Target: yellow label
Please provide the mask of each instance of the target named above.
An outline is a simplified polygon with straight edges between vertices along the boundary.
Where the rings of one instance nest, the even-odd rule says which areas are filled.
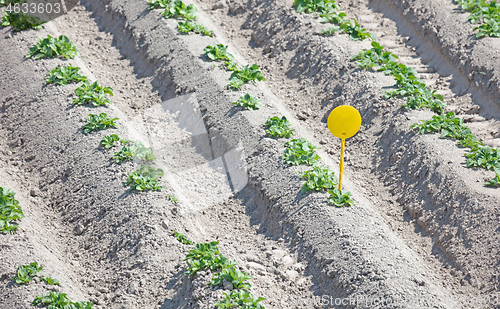
[[[360,114],[354,107],[347,105],[341,105],[334,109],[330,114],[327,121],[329,131],[335,136],[342,139],[349,138],[355,135],[359,131],[361,124],[361,118]]]

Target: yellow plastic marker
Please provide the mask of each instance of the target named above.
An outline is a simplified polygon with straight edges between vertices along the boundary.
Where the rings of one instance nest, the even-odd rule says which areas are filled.
[[[343,169],[345,146],[345,139],[353,136],[359,131],[361,124],[361,118],[360,114],[354,107],[347,105],[341,105],[333,110],[330,114],[327,121],[328,128],[333,135],[341,139],[341,152],[340,165],[339,186],[339,190],[342,190],[342,181]]]

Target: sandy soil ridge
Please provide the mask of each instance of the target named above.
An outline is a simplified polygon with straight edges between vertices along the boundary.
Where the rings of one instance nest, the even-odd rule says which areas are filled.
[[[309,300],[314,296],[429,299],[441,308],[458,308],[448,297],[458,293],[480,294],[494,292],[497,286],[498,193],[482,187],[461,164],[461,150],[449,141],[408,133],[409,125],[432,114],[419,111],[402,112],[399,108],[400,100],[381,101],[380,90],[393,84],[391,78],[357,69],[349,57],[368,46],[370,42],[351,42],[344,36],[325,38],[314,35],[322,26],[309,16],[299,16],[288,2],[240,2],[218,5],[210,2],[197,4],[202,10],[200,19],[217,25],[218,39],[177,35],[174,21],[166,21],[155,12],[149,12],[144,1],[83,2],[97,24],[89,23],[89,14],[82,7],[56,26],[60,29],[75,31],[68,35],[81,47],[82,57],[92,74],[116,90],[115,109],[97,108],[91,112],[121,113],[123,124],[118,131],[121,135],[135,135],[151,145],[167,139],[168,143],[161,149],[162,164],[173,173],[165,181],[165,192],[142,195],[126,193],[123,183],[134,164],[117,165],[109,159],[109,154],[97,147],[101,134],[83,135],[79,129],[89,109],[68,107],[68,95],[74,87],[42,87],[46,72],[60,60],[22,60],[23,51],[45,32],[27,32],[11,37],[5,28],[2,33],[10,44],[2,44],[2,65],[14,78],[2,77],[2,128],[7,139],[12,141],[21,167],[33,176],[32,185],[40,189],[40,197],[48,203],[47,212],[55,217],[59,229],[66,232],[57,239],[81,284],[74,289],[103,308],[204,308],[221,296],[222,290],[212,290],[204,285],[211,275],[202,273],[192,281],[183,276],[182,261],[187,249],[170,236],[174,229],[189,232],[197,242],[219,239],[224,250],[257,277],[254,292],[269,298],[267,308],[290,308],[289,298]],[[297,168],[286,167],[280,159],[284,141],[265,138],[261,124],[272,114],[287,114],[301,135],[322,146],[323,163],[335,169],[338,148],[324,126],[329,110],[348,101],[362,112],[365,122],[359,135],[349,141],[347,188],[353,192],[357,206],[351,209],[333,209],[326,204],[325,194],[301,194]],[[265,101],[263,110],[253,113],[236,110],[230,103],[241,94],[223,90],[229,75],[201,58],[203,47],[216,41],[228,44],[238,54],[238,61],[261,63],[269,82],[247,87]],[[233,198],[236,181],[228,154],[236,149],[249,171],[249,185]],[[174,110],[180,103],[195,107],[204,123],[203,134],[192,134],[179,118],[183,110]],[[224,201],[195,203],[207,193],[197,189],[216,183],[223,192]],[[201,180],[192,172],[202,166],[223,172]],[[166,201],[165,193],[183,192],[185,199],[178,205]],[[413,308],[432,307],[430,303],[409,305],[375,305],[379,308]],[[158,123],[166,123],[175,137],[156,129]],[[26,302],[26,292],[9,304]],[[345,308],[364,308],[364,304],[353,304]],[[484,172],[475,172],[475,178],[487,177]],[[0,289],[5,296],[14,290]]]

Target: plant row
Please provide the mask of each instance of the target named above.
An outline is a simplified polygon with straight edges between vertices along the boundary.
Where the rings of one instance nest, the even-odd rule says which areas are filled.
[[[485,183],[484,186],[495,187],[500,186],[500,149],[486,146],[472,134],[471,130],[463,124],[463,119],[459,118],[452,112],[445,114],[435,115],[429,120],[421,120],[421,123],[416,123],[410,126],[410,129],[417,130],[422,134],[433,133],[440,133],[440,138],[456,140],[458,145],[470,149],[464,155],[466,158],[466,166],[470,168],[482,168],[494,171],[495,177]]]
[[[283,157],[286,163],[290,165],[297,165],[302,164],[313,165],[313,170],[306,172],[300,176],[307,180],[302,192],[326,190],[331,194],[329,202],[339,207],[346,205],[351,207],[352,203],[350,192],[342,194],[341,190],[335,188],[336,182],[333,177],[334,173],[327,168],[322,169],[316,165],[320,158],[313,149],[318,149],[302,138],[303,139],[294,139],[286,144],[287,148]],[[227,47],[222,44],[211,46],[207,46],[204,50],[206,57],[212,61],[221,61],[226,69],[233,72],[230,78],[230,83],[229,87],[238,89],[242,85],[244,81],[258,81],[265,80],[257,65],[245,66],[242,70],[238,70],[233,61],[235,57],[227,52]],[[284,117],[271,117],[263,126],[267,128],[266,133],[274,137],[284,137],[288,138],[293,135],[294,130],[290,128],[290,122]],[[251,95],[247,94],[232,104],[242,106],[249,110],[259,109],[261,105],[261,101]],[[254,72],[247,72],[247,70],[254,68]]]
[[[113,159],[118,163],[126,161],[138,161],[147,163],[141,165],[137,170],[129,175],[125,185],[130,185],[132,190],[142,191],[147,190],[157,191],[162,189],[158,182],[159,177],[164,176],[163,169],[157,169],[147,164],[156,160],[151,148],[143,147],[142,143],[138,142],[131,142],[118,137],[115,133],[107,136],[104,136],[100,144],[106,149],[112,148],[115,142],[120,142],[124,145],[122,149],[114,155]],[[48,72],[46,79],[46,84],[52,83],[62,85],[66,85],[70,83],[83,83],[74,91],[76,96],[73,100],[73,105],[90,105],[94,107],[106,106],[112,103],[106,95],[113,96],[113,89],[99,85],[98,81],[90,83],[87,78],[79,73],[80,67],[73,67],[71,64],[67,66],[58,66],[54,69]],[[75,45],[66,37],[62,35],[57,38],[51,37],[49,34],[46,39],[41,39],[34,45],[30,48],[30,52],[26,55],[27,59],[32,57],[36,59],[62,57],[67,59],[71,59],[79,55]],[[105,113],[98,114],[88,114],[87,122],[82,128],[83,132],[87,134],[93,131],[104,130],[110,128],[118,128],[116,122],[119,118],[111,118]]]
[[[494,0],[489,2],[485,0],[455,0],[454,2],[461,6],[462,10],[469,12],[468,20],[473,24],[481,24],[472,30],[474,31],[479,31],[476,34],[476,38],[491,37],[500,37],[500,4]]]
[[[375,36],[367,31],[367,29],[361,27],[361,26],[356,19],[350,20],[346,18],[347,14],[339,9],[341,8],[336,4],[335,0],[294,0],[293,4],[295,7],[298,13],[311,13],[315,12],[317,13],[316,17],[321,17],[321,22],[334,24],[337,27],[330,27],[321,31],[321,35],[332,35],[337,32],[341,31],[349,35],[350,39],[354,41],[370,38],[371,40],[376,41]]]
[[[230,294],[224,292],[224,299],[214,305],[221,308],[264,308],[260,303],[264,298],[255,299],[249,291],[250,285],[247,281],[252,278],[236,268],[236,262],[230,261],[219,253],[218,242],[212,242],[198,245],[187,255],[185,260],[189,260],[189,265],[186,274],[193,275],[200,270],[208,269],[217,272],[208,285],[219,286],[223,285],[224,280],[230,283],[233,288]],[[303,192],[327,190],[330,194],[329,203],[333,204],[338,207],[353,205],[350,192],[344,194],[336,188],[337,182],[333,172],[327,168],[318,167],[317,163],[320,158],[314,151],[315,147],[304,139],[295,139],[286,143],[287,148],[284,152],[283,160],[290,165],[306,164],[312,165],[313,169],[299,174],[306,181],[302,188]],[[226,70],[232,72],[227,87],[236,91],[249,82],[266,81],[257,64],[247,65],[240,69],[234,61],[234,56],[228,52],[228,46],[220,44],[206,46],[203,50],[205,57],[211,61],[220,62]],[[266,134],[273,137],[289,138],[294,134],[289,121],[284,117],[271,117],[264,125]],[[262,103],[259,99],[247,93],[232,104],[251,110],[260,109]],[[182,234],[174,232],[174,236],[179,242],[192,245],[192,241],[188,239]]]
[[[13,190],[0,187],[0,232],[4,234],[13,233],[18,229],[18,225],[12,222],[19,220],[25,217],[22,210],[18,200],[15,199],[15,193]]]
[[[93,303],[81,301],[75,302],[71,302],[65,293],[55,292],[50,292],[49,295],[37,295],[31,305],[34,306],[40,305],[44,307],[48,307],[50,309],[93,309]],[[30,283],[35,278],[39,276],[40,280],[50,285],[60,285],[60,281],[40,273],[44,269],[35,262],[28,264],[19,266],[16,271],[16,276],[12,279],[19,285],[24,285]]]
[[[193,32],[199,34],[212,37],[214,36],[213,31],[209,30],[202,25],[198,23],[194,23],[198,16],[196,15],[197,9],[193,4],[187,5],[180,0],[148,0],[147,2],[149,5],[149,10],[158,9],[163,9],[162,15],[166,18],[179,18],[184,20],[184,22],[178,22],[178,32],[185,33]]]
[[[0,0],[0,7],[7,6],[3,11],[3,15],[0,21],[0,25],[4,27],[12,26],[12,30],[16,32],[25,30],[29,29],[33,29],[38,30],[43,28],[41,25],[45,23],[38,18],[24,13],[23,10],[27,11],[28,5],[27,0]],[[20,6],[24,3],[24,7]]]
[[[199,271],[206,270],[216,272],[208,285],[215,287],[223,286],[232,291],[229,293],[224,293],[224,298],[220,301],[214,304],[214,306],[225,309],[235,308],[250,309],[266,309],[260,302],[266,299],[261,297],[255,298],[250,291],[251,285],[248,281],[253,277],[241,271],[237,268],[237,262],[231,260],[219,253],[218,241],[214,241],[209,243],[198,243],[189,252],[184,259],[189,265],[185,274],[193,277]],[[177,240],[185,244],[192,244],[193,242],[185,237],[185,235],[174,232]]]
[[[399,57],[392,53],[383,51],[383,46],[376,42],[371,42],[372,48],[368,50],[364,49],[358,54],[353,56],[351,60],[357,60],[357,65],[365,69],[371,69],[377,71],[383,71],[386,75],[390,75],[394,77],[396,81],[396,90],[384,92],[384,98],[387,99],[395,97],[404,97],[408,101],[401,106],[406,109],[428,108],[438,113],[443,113],[445,105],[443,102],[443,97],[435,91],[430,90],[425,83],[418,78],[416,70],[398,62]]]
[[[457,140],[459,145],[471,149],[463,155],[467,158],[466,167],[480,167],[495,171],[495,177],[485,184],[487,186],[500,186],[500,159],[497,155],[499,149],[486,146],[474,136],[469,128],[463,124],[463,120],[459,118],[453,113],[444,113],[445,104],[441,95],[429,89],[426,84],[416,76],[417,72],[412,68],[398,62],[398,56],[390,52],[384,52],[382,46],[376,42],[372,42],[372,48],[368,50],[364,49],[358,54],[353,56],[351,60],[357,60],[357,65],[365,69],[369,69],[377,71],[382,71],[386,74],[395,77],[397,90],[387,91],[384,92],[384,98],[387,99],[395,97],[405,97],[407,102],[401,106],[407,110],[409,109],[428,108],[438,114],[433,116],[430,120],[421,120],[421,124],[414,124],[409,128],[417,130],[422,134],[431,133],[440,133],[442,138]]]

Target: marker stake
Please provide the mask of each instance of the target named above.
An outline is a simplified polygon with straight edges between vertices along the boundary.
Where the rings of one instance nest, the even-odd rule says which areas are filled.
[[[340,166],[339,183],[339,190],[342,190],[342,185],[343,167],[344,161],[345,143],[345,138],[342,138],[341,141],[341,149]]]
[[[339,174],[339,190],[343,191],[342,190],[343,168],[344,163],[345,145],[345,140],[355,135],[359,131],[361,124],[361,118],[360,114],[354,107],[347,105],[341,105],[334,109],[330,114],[327,120],[328,128],[333,135],[341,139],[340,173]]]

